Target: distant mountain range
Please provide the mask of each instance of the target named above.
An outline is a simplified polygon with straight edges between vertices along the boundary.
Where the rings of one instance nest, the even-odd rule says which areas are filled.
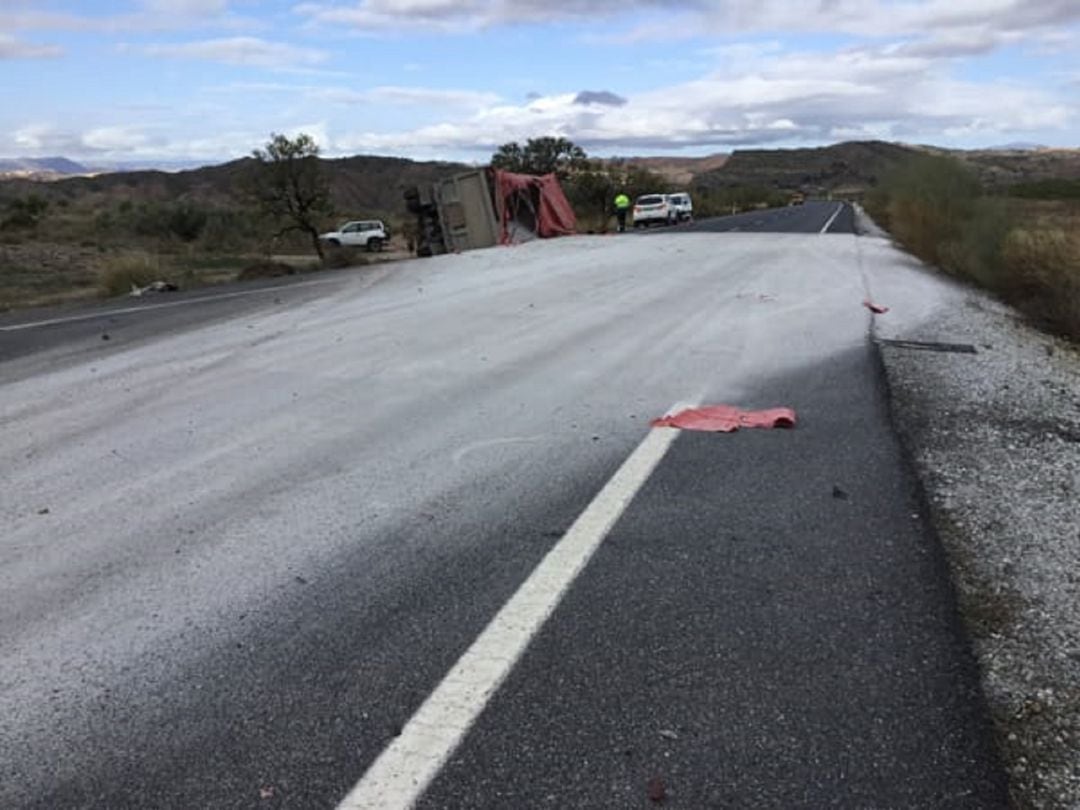
[[[690,191],[752,186],[821,195],[828,193],[857,195],[876,184],[887,171],[912,155],[926,152],[952,155],[971,166],[989,188],[1002,188],[1018,183],[1049,179],[1080,179],[1080,149],[990,149],[962,151],[875,141],[841,143],[821,148],[736,150],[730,155],[716,155],[700,158],[664,157],[610,159],[604,162],[634,164],[662,174],[671,182]],[[103,169],[60,157],[0,161],[0,200],[32,193],[92,206],[107,206],[124,202],[166,202],[187,201],[226,207],[244,204],[244,178],[253,160],[246,158],[212,166],[175,171]],[[350,217],[404,215],[403,189],[471,168],[465,164],[448,162],[418,162],[403,158],[359,156],[322,160],[338,213]]]
[[[42,180],[56,180],[66,177],[85,176],[109,172],[118,172],[148,170],[178,171],[196,168],[207,165],[205,161],[184,160],[180,161],[103,161],[90,164],[82,163],[60,156],[36,158],[25,157],[15,158],[0,158],[0,178],[11,177],[23,177]]]
[[[90,170],[81,164],[64,157],[56,156],[57,157],[0,159],[0,173],[7,174],[17,174],[49,173],[59,175],[81,175],[90,173]]]

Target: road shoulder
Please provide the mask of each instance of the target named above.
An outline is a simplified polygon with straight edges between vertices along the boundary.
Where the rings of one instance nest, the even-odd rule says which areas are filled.
[[[997,743],[1009,774],[1014,803],[1023,807],[1067,808],[1080,806],[1080,571],[1080,372],[1080,351],[1033,329],[1010,309],[973,290],[965,290],[916,328],[889,328],[886,336],[937,345],[887,344],[881,347],[895,422],[924,486],[933,518],[947,552],[963,615],[981,667],[983,688],[993,717]],[[975,353],[943,350],[972,348]]]

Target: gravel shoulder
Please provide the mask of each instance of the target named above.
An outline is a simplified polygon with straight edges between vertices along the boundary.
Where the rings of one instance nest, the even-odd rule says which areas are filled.
[[[864,274],[870,295],[893,310],[874,319],[897,426],[923,483],[937,530],[946,548],[962,613],[982,670],[983,689],[993,717],[999,750],[1010,777],[1012,799],[1017,808],[1080,808],[1080,429],[1080,350],[1033,328],[1011,309],[976,290],[957,286],[925,269],[925,284],[941,286],[934,311],[907,311],[903,285],[876,271],[875,254],[896,250],[883,238],[864,237]],[[968,345],[975,354],[897,346],[889,339]]]

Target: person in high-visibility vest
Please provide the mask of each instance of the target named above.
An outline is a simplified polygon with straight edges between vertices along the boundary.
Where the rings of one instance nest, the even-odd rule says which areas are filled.
[[[625,232],[627,215],[630,207],[630,198],[624,193],[620,192],[614,199],[615,212],[618,224],[618,232]]]

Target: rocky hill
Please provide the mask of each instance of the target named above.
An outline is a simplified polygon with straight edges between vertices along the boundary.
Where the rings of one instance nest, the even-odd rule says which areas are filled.
[[[1080,149],[1064,149],[1040,148],[1036,149],[1009,149],[977,150],[948,153],[965,161],[975,168],[985,186],[997,189],[1021,183],[1052,179],[1080,180]]]
[[[722,167],[695,176],[695,187],[706,189],[745,186],[801,191],[814,194],[832,191],[863,190],[875,184],[882,175],[915,152],[912,147],[877,141],[845,143],[819,148],[752,150],[735,150]]]
[[[1080,149],[1020,149],[950,150],[924,146],[913,146],[877,141],[843,143],[819,148],[757,150],[736,150],[722,167],[695,175],[694,186],[705,190],[744,186],[797,191],[812,194],[858,194],[872,186],[891,169],[908,158],[921,153],[946,154],[968,163],[977,173],[986,188],[1001,189],[1018,183],[1049,179],[1080,179]]]
[[[38,183],[30,179],[18,178],[0,181],[0,199],[36,194],[52,201],[96,205],[108,205],[126,200],[134,202],[180,202],[185,201],[224,206],[235,205],[244,201],[244,179],[253,159],[245,158],[215,166],[176,172],[150,171],[129,171],[63,179],[48,183]],[[385,216],[404,213],[403,190],[409,186],[425,183],[468,168],[463,164],[447,162],[417,162],[402,158],[359,156],[346,158],[321,160],[330,183],[336,209],[345,216]]]
[[[728,154],[720,153],[703,157],[667,157],[663,156],[616,158],[605,160],[604,163],[615,165],[632,165],[659,174],[677,186],[690,186],[697,176],[723,167],[729,158]]]

